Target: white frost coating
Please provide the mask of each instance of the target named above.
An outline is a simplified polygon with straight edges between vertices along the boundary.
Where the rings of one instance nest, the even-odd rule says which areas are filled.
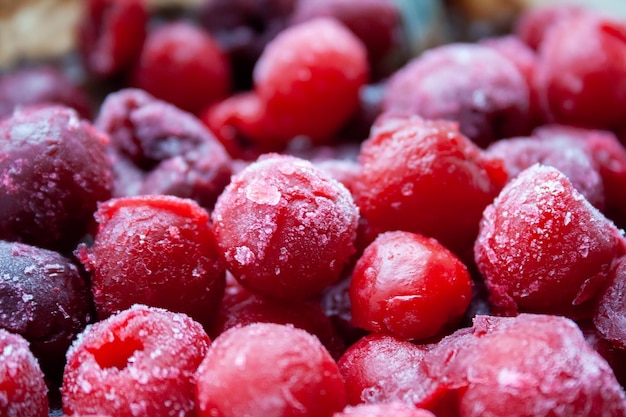
[[[268,184],[265,182],[255,181],[250,184],[246,187],[245,192],[246,198],[258,204],[277,205],[279,202],[282,195],[279,189],[275,186]]]
[[[234,259],[242,265],[250,264],[254,262],[256,257],[250,248],[246,246],[240,246],[235,248],[235,252]]]

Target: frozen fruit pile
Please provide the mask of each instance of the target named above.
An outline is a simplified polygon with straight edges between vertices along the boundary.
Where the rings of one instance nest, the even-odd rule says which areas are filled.
[[[80,63],[57,65],[30,63],[0,77],[0,417],[384,417],[519,417],[626,416],[626,143],[626,23],[580,7],[562,6],[526,11],[507,35],[466,43],[456,39],[409,57],[408,15],[421,9],[397,0],[215,0],[203,2],[193,13],[155,12],[140,0],[88,0],[78,34]]]

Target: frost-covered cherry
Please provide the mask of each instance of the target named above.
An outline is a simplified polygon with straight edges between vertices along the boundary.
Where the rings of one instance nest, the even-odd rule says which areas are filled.
[[[194,373],[207,352],[210,341],[200,324],[183,314],[141,305],[136,305],[89,327],[76,340],[68,352],[62,388],[63,412],[68,415],[106,415],[120,417],[134,417],[141,416],[162,417],[174,415],[181,417],[192,417],[196,415],[194,409]]]
[[[501,160],[488,157],[466,137],[460,133],[456,124],[445,121],[427,121],[413,117],[395,117],[386,115],[374,125],[370,138],[363,143],[359,157],[361,168],[359,178],[354,185],[355,199],[364,217],[372,229],[378,232],[402,230],[433,237],[464,259],[470,251],[478,231],[478,225],[484,208],[493,201],[507,180],[507,175]]]
[[[92,317],[92,300],[87,283],[81,275],[77,266],[69,259],[56,252],[16,242],[0,241],[0,328],[19,334],[29,341],[31,350],[36,357],[47,377],[54,380],[59,379],[63,372],[66,351],[77,334],[82,331]]]
[[[505,187],[495,201],[486,208],[481,223],[480,232],[475,244],[475,257],[478,268],[485,280],[491,295],[490,299],[495,306],[508,313],[523,311],[579,316],[588,314],[589,301],[596,297],[599,289],[607,278],[613,262],[625,252],[621,232],[583,197],[563,174],[555,168],[541,165],[533,165],[521,173]]]
[[[497,139],[528,134],[533,127],[533,120],[528,83],[516,65],[508,58],[491,48],[483,45],[458,43],[446,45],[429,50],[408,63],[391,77],[387,85],[383,105],[384,111],[413,114],[430,119],[443,119],[457,121],[461,132],[482,148]]]
[[[0,415],[8,417],[47,417],[49,410],[47,395],[47,389],[42,372],[37,361],[29,349],[28,342],[22,337],[0,328]]]
[[[0,207],[0,239],[18,241],[55,250],[71,250],[86,232],[98,202],[110,198],[113,186],[112,168],[106,152],[107,138],[89,123],[81,119],[74,110],[61,106],[45,106],[41,107],[28,107],[18,110],[10,117],[0,121],[0,193],[2,200]]]
[[[212,213],[212,218],[217,242],[228,269],[243,286],[256,293],[277,298],[304,298],[315,294],[339,279],[340,273],[354,251],[354,245],[358,220],[358,210],[346,188],[309,162],[295,157],[272,154],[261,158],[236,175],[220,196]]]
[[[219,416],[223,417],[270,416],[284,416],[329,417],[346,406],[345,386],[336,363],[317,338],[303,330],[286,325],[267,323],[257,323],[228,330],[213,341],[195,376],[196,386],[196,404],[198,417]]]
[[[600,335],[618,349],[626,350],[626,329],[623,324],[626,322],[626,258],[621,258],[616,264],[606,285],[601,292],[598,298],[596,309],[593,318],[593,322]]]
[[[101,319],[137,304],[145,304],[187,314],[207,327],[216,312],[223,294],[225,282],[223,265],[220,259],[207,212],[192,200],[169,196],[155,195],[128,197],[108,200],[100,205],[95,215],[98,227],[92,247],[81,245],[76,253],[87,270],[91,272],[92,291],[97,313]]]

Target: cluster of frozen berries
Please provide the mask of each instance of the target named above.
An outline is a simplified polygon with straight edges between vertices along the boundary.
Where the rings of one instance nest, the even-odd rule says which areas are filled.
[[[61,68],[28,67],[0,77],[0,415],[10,417],[74,416],[79,417],[321,417],[626,416],[626,238],[626,111],[626,24],[578,7],[562,6],[531,11],[521,17],[512,35],[434,47],[406,62],[393,61],[404,51],[402,2],[391,0],[207,0],[194,16],[153,15],[141,0],[88,0],[79,34],[81,64],[89,83],[78,87]],[[85,90],[106,91],[101,103]]]

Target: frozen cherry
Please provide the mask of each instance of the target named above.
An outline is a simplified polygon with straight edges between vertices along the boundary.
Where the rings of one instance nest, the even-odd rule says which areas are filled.
[[[22,337],[0,328],[0,415],[10,417],[47,417],[49,411],[46,385],[44,381],[44,376],[35,358],[29,349],[28,342]]]
[[[539,53],[536,82],[539,96],[547,119],[556,122],[584,127],[604,129],[619,129],[625,127],[626,89],[626,23],[588,14],[566,18],[551,30],[543,43]]]
[[[193,199],[200,205],[208,210],[212,209],[218,197],[229,182],[232,174],[231,159],[216,141],[210,141],[182,155],[174,156],[163,161],[147,173],[139,189],[137,194],[170,195],[185,198]]]
[[[42,66],[17,70],[0,77],[0,118],[10,115],[17,106],[52,104],[64,105],[73,108],[84,118],[90,118],[92,113],[90,98],[86,94],[78,85],[74,83],[60,70],[52,66]]]
[[[77,267],[70,260],[55,252],[19,243],[0,241],[0,327],[23,336],[29,341],[30,347],[47,376],[53,379],[59,378],[62,374],[66,351],[77,334],[82,331],[90,319],[92,304],[88,286],[81,276]]]
[[[194,386],[193,375],[206,353],[210,340],[200,325],[185,315],[151,307],[136,305],[86,329],[73,344],[68,353],[62,388],[64,414],[101,414],[119,417],[151,416],[155,417],[176,415],[183,417],[194,417]]]
[[[141,49],[145,38],[148,15],[146,4],[143,0],[87,0],[85,4],[84,14],[79,25],[78,34],[78,46],[85,68],[92,74],[98,77],[105,78],[120,74],[129,69]]]
[[[560,171],[552,167],[534,165],[521,173],[507,185],[493,203],[484,212],[475,246],[476,263],[488,286],[493,304],[506,312],[526,311],[578,316],[588,314],[585,302],[596,297],[599,288],[607,278],[612,264],[624,251],[623,239],[619,230],[583,197]]]
[[[231,277],[227,282],[226,290],[218,312],[214,320],[213,330],[209,335],[214,338],[231,328],[256,323],[266,323],[289,324],[313,334],[321,341],[332,356],[337,359],[342,353],[345,347],[330,320],[324,313],[319,303],[313,300],[291,302],[284,300],[277,300],[253,294],[247,290]]]
[[[597,165],[590,152],[586,151],[582,146],[572,146],[571,140],[561,140],[555,136],[551,139],[538,140],[533,137],[515,138],[499,141],[492,144],[487,148],[486,153],[493,157],[502,159],[505,163],[509,178],[513,178],[525,169],[537,163],[555,167],[568,177],[574,187],[582,194],[598,209],[603,210],[605,205],[605,195],[602,178],[598,170]]]
[[[429,375],[424,361],[427,354],[428,348],[410,343],[390,335],[372,334],[364,337],[348,348],[337,363],[345,381],[349,404],[401,402],[405,404],[417,404],[425,402],[427,398],[431,397],[437,388],[438,383]]]
[[[232,179],[218,200],[212,215],[217,242],[229,269],[240,283],[252,292],[276,298],[304,298],[315,294],[339,279],[340,273],[354,251],[354,244],[358,219],[358,210],[346,188],[307,161],[294,157],[271,154],[266,156],[251,164]]]
[[[570,17],[590,13],[590,11],[578,5],[564,3],[560,4],[533,8],[522,13],[515,25],[514,31],[528,46],[535,50],[538,50],[549,32],[561,21]]]
[[[168,196],[137,196],[110,200],[100,205],[95,215],[99,224],[93,247],[80,246],[77,254],[87,270],[91,271],[92,291],[98,316],[103,318],[138,303],[185,313],[207,326],[217,310],[225,286],[224,269],[220,260],[207,212],[191,200]]]
[[[258,323],[228,330],[213,341],[196,374],[196,402],[198,417],[220,416],[225,417],[243,417],[252,415],[267,416],[284,416],[331,417],[333,413],[342,410],[346,404],[346,395],[344,383],[336,363],[317,338],[304,331],[291,326],[268,323]]]
[[[292,18],[292,23],[300,23],[320,17],[331,17],[337,19],[353,32],[363,43],[367,50],[370,66],[380,75],[390,75],[385,73],[390,68],[384,68],[393,52],[400,47],[400,43],[402,36],[402,17],[397,3],[392,0],[372,0],[360,1],[358,7],[350,0],[298,0]]]
[[[620,227],[624,227],[626,223],[626,195],[620,191],[626,186],[626,150],[614,133],[607,131],[586,129],[560,125],[545,125],[533,131],[533,135],[542,140],[559,142],[566,141],[564,147],[578,147],[584,150],[592,159],[596,168],[602,177],[605,199],[605,206],[604,213]]]
[[[371,404],[367,404],[350,407],[346,407],[342,412],[333,414],[333,417],[387,417],[391,416],[398,417],[435,417],[429,410],[417,409],[408,405],[396,402],[391,403]]]
[[[361,166],[361,175],[355,186],[355,198],[362,214],[377,232],[401,230],[422,234],[434,238],[463,258],[468,256],[478,231],[478,225],[484,209],[497,195],[506,181],[507,175],[501,160],[489,158],[474,144],[459,132],[456,124],[443,121],[425,121],[414,118],[392,118],[375,125],[370,138],[363,143],[359,159]]]
[[[199,12],[200,22],[214,35],[221,46],[226,50],[232,64],[235,86],[239,90],[245,90],[250,88],[252,84],[252,73],[255,64],[267,44],[283,30],[287,25],[295,4],[297,0],[212,0],[201,2]]]
[[[353,271],[350,292],[353,324],[371,331],[391,334],[404,339],[424,339],[434,336],[448,326],[456,325],[468,307],[472,296],[472,282],[466,267],[456,256],[434,239],[408,232],[395,231],[380,234],[372,244],[368,246],[357,262]]]
[[[626,350],[626,328],[623,326],[626,321],[626,258],[621,258],[612,272],[610,279],[598,298],[596,310],[594,314],[593,321],[595,326],[604,339],[608,340],[612,344],[619,349]]]
[[[226,97],[231,88],[230,65],[220,47],[210,34],[186,21],[179,21],[160,26],[148,35],[133,73],[133,85],[148,92],[158,98],[189,112],[198,112],[212,102]]]
[[[434,347],[430,354],[441,357],[439,362],[433,359],[428,364],[442,366],[439,371],[430,368],[429,372],[443,372],[443,378],[456,393],[456,415],[474,417],[487,415],[496,417],[513,416],[541,416],[550,415],[561,417],[577,415],[594,416],[622,416],[626,411],[626,397],[607,362],[586,343],[582,333],[573,321],[557,316],[524,314],[514,318],[478,317],[475,321],[472,333],[464,336],[475,339],[472,343],[449,345],[442,340],[440,347]]]
[[[0,193],[3,197],[0,207],[0,239],[20,241],[42,247],[63,250],[75,247],[76,243],[87,231],[87,227],[98,202],[110,198],[113,185],[111,165],[105,151],[107,139],[87,122],[80,119],[73,109],[57,106],[18,109],[12,116],[0,122]]]
[[[205,145],[204,152],[215,153],[216,165],[225,164],[229,159],[213,135],[204,125],[201,121],[190,114],[152,96],[142,90],[134,89],[124,89],[108,95],[101,108],[100,113],[95,122],[96,127],[111,136],[111,143],[134,162],[137,166],[147,171],[155,167],[161,161],[193,151]]]
[[[368,79],[367,53],[359,39],[340,23],[330,18],[318,18],[288,28],[269,43],[254,68],[254,91],[244,99],[230,99],[216,106],[212,111],[220,114],[219,118],[226,126],[212,126],[216,131],[233,129],[247,139],[263,149],[271,150],[283,149],[295,136],[306,136],[314,143],[318,144],[331,142],[337,132],[357,110],[359,102],[359,91]]]
[[[429,50],[408,63],[391,77],[387,85],[383,109],[387,111],[414,114],[430,119],[445,119],[457,121],[463,134],[482,147],[498,139],[528,134],[533,129],[529,87],[524,77],[517,67],[507,58],[489,47],[475,44],[450,44]]]

